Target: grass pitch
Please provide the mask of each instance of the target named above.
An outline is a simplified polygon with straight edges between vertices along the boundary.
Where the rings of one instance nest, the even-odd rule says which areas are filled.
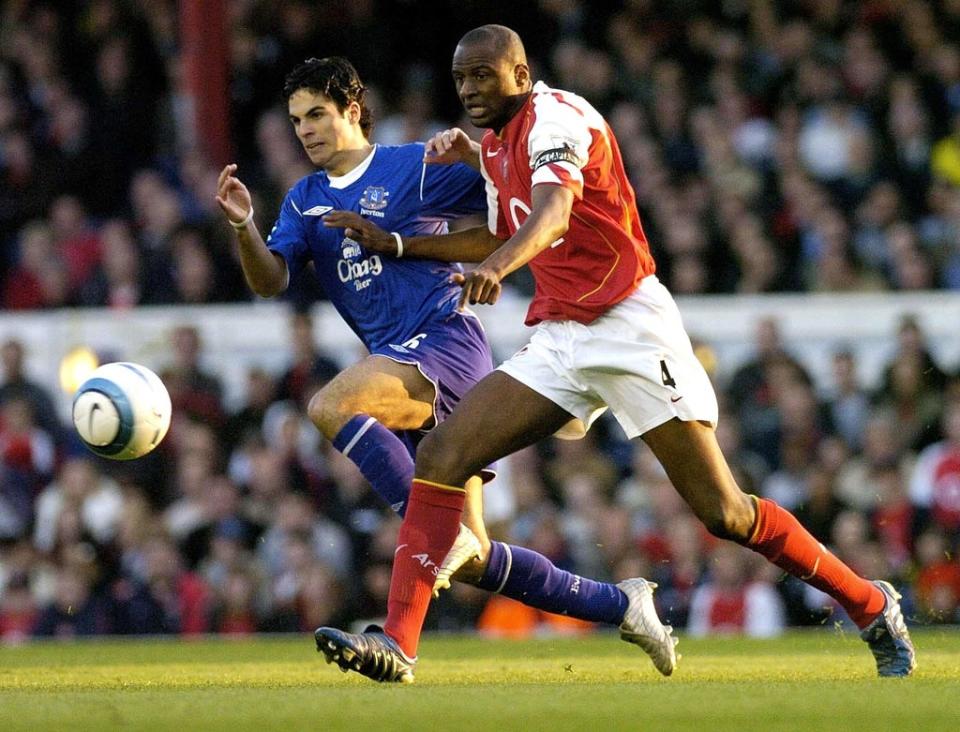
[[[871,654],[858,638],[828,632],[792,635],[771,641],[681,639],[682,662],[672,679],[661,678],[641,651],[611,635],[520,642],[494,641],[473,637],[427,637],[422,645],[415,686],[380,685],[324,664],[309,636],[292,639],[54,643],[0,649],[0,727],[4,730],[118,729],[213,730],[416,730],[420,732],[495,730],[606,732],[610,730],[855,730],[921,732],[960,729],[960,633],[945,631],[914,632],[920,667],[911,679],[876,679]]]

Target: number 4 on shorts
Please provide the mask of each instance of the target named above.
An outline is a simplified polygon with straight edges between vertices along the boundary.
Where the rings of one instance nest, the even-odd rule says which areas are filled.
[[[660,360],[661,374],[663,384],[672,388],[676,388],[676,382],[672,377],[667,367],[665,360]]]

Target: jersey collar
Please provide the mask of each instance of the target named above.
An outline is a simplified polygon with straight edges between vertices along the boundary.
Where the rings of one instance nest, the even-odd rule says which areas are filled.
[[[330,187],[336,189],[345,189],[361,178],[369,167],[378,149],[378,145],[374,144],[373,148],[366,158],[350,171],[341,176],[333,176],[328,173],[327,176]]]
[[[519,120],[522,120],[531,107],[534,95],[539,92],[549,91],[549,87],[542,81],[539,81],[534,84],[530,93],[524,103],[498,133],[493,133],[498,140],[504,141],[508,136],[508,130],[516,124],[520,124]]]

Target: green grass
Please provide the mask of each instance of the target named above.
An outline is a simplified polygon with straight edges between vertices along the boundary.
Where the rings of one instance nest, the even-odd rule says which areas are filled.
[[[683,658],[674,678],[662,679],[638,649],[618,641],[614,635],[521,642],[493,641],[472,637],[428,637],[423,643],[415,686],[383,686],[323,664],[308,638],[292,639],[55,643],[0,649],[0,730],[76,729],[271,730],[417,730],[421,732],[488,730],[573,730],[593,732],[612,730],[854,730],[960,731],[960,632],[929,631],[915,634],[920,666],[913,679],[877,680],[869,652],[857,638],[830,633],[796,634],[774,641],[681,639]]]

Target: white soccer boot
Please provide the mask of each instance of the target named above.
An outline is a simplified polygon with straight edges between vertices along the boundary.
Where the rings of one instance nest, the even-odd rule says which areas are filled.
[[[672,627],[661,623],[656,611],[653,600],[653,592],[657,585],[642,578],[632,578],[619,583],[617,587],[625,593],[629,601],[628,607],[620,626],[620,635],[621,639],[639,646],[649,655],[658,671],[667,676],[672,674],[677,664],[678,657],[675,650],[678,639],[672,636]]]
[[[461,523],[458,533],[453,545],[444,558],[440,565],[433,587],[432,594],[434,598],[438,597],[441,590],[450,588],[452,575],[469,561],[482,558],[482,547],[478,538],[466,525]]]

